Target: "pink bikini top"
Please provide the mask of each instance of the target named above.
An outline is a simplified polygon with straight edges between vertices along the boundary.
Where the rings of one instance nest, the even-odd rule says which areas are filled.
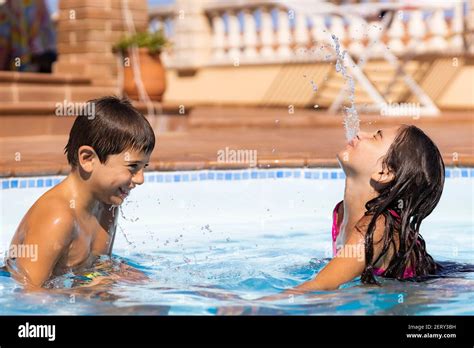
[[[344,202],[342,201],[335,206],[333,213],[332,235],[333,247],[333,256],[335,256],[337,252],[336,245],[336,239],[339,234],[340,230],[340,225],[337,224],[338,218],[338,212],[339,206]],[[404,272],[403,278],[409,278],[414,277],[414,272],[412,267],[407,267]],[[374,268],[374,274],[377,276],[382,276],[386,269],[378,268]],[[400,216],[393,210],[389,210],[390,214],[396,218],[400,220]]]

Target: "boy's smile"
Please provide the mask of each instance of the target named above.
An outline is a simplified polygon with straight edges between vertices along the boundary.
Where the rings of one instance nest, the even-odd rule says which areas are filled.
[[[130,190],[126,190],[126,189],[119,188],[120,196],[122,197],[122,201],[123,199],[124,201],[129,194]]]
[[[131,149],[129,149],[119,154],[110,155],[105,163],[101,163],[96,158],[91,175],[91,184],[98,200],[106,204],[119,205],[128,197],[132,189],[144,182],[144,169],[148,164],[150,155]]]
[[[127,100],[114,97],[103,97],[87,102],[95,110],[94,117],[82,117],[78,114],[71,129],[65,151],[71,170],[67,178],[40,197],[25,215],[12,240],[12,245],[37,245],[37,257],[15,258],[14,267],[9,269],[17,280],[28,286],[41,287],[52,277],[76,270],[91,267],[100,255],[111,255],[118,220],[117,206],[121,205],[132,189],[144,182],[144,169],[148,164],[151,153],[155,145],[154,131],[145,117]]]

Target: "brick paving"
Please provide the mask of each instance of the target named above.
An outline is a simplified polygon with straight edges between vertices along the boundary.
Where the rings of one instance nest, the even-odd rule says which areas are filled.
[[[308,124],[299,123],[292,126],[290,122],[285,126],[279,123],[262,122],[262,126],[223,127],[216,122],[214,128],[211,120],[206,127],[196,127],[186,126],[158,135],[157,145],[151,157],[150,170],[184,170],[237,168],[248,167],[247,163],[218,163],[217,158],[217,151],[227,148],[237,150],[245,149],[257,151],[259,167],[307,167],[338,166],[334,155],[345,146],[344,131],[341,117],[320,113]],[[19,176],[66,174],[69,170],[63,150],[67,140],[67,135],[37,135],[39,136],[18,137],[12,136],[0,138],[0,177]],[[384,118],[373,116],[362,117],[361,127],[369,131],[397,124],[406,123],[416,124],[432,137],[439,147],[448,166],[474,166],[474,125],[472,113],[445,113],[439,118],[421,118],[417,120],[401,118]],[[205,113],[209,119],[221,117],[224,112],[217,109],[209,109]],[[248,117],[255,109],[242,109],[238,111]],[[284,112],[280,110],[276,117],[280,120]],[[196,113],[202,116],[202,112]]]

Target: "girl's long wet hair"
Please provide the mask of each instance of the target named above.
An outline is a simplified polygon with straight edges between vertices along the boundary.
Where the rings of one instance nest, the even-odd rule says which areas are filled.
[[[443,189],[445,177],[445,166],[438,148],[426,134],[415,126],[402,126],[383,160],[383,169],[391,172],[395,177],[387,184],[377,189],[379,196],[367,202],[365,216],[370,218],[365,237],[365,268],[361,276],[361,282],[371,284],[377,284],[373,272],[374,265],[392,250],[393,254],[389,265],[383,273],[383,277],[403,279],[406,268],[411,267],[415,277],[435,274],[440,267],[426,251],[425,242],[419,233],[421,223],[433,210],[439,202]],[[381,242],[383,244],[380,255],[374,259],[374,234],[376,223],[380,216],[384,217],[385,222],[384,233]],[[392,215],[388,210],[393,210],[398,214],[399,218]]]

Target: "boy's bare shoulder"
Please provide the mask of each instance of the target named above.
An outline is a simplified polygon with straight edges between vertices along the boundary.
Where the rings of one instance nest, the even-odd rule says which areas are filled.
[[[62,195],[53,189],[47,192],[36,201],[25,216],[25,223],[35,230],[42,231],[46,231],[48,230],[53,233],[64,234],[72,233],[76,222],[76,217],[73,206],[71,206],[71,202]]]

